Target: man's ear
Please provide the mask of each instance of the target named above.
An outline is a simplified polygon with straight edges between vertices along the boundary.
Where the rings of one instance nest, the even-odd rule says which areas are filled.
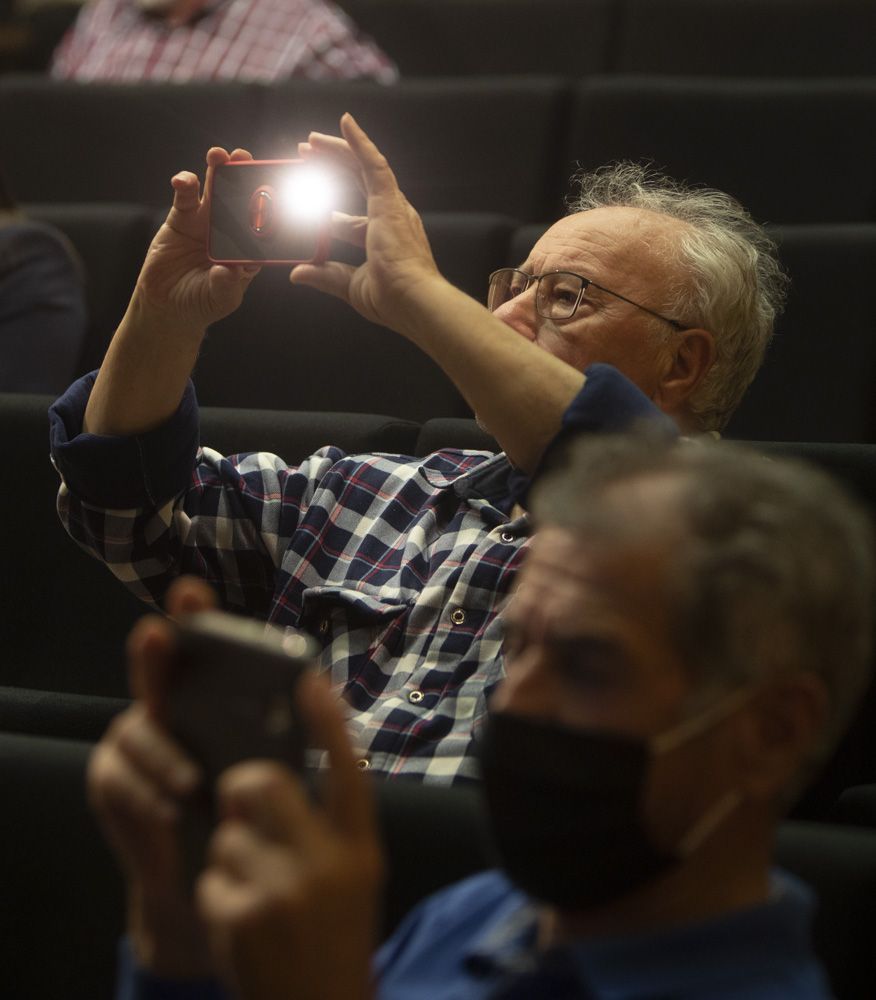
[[[741,726],[738,761],[741,787],[750,798],[765,801],[775,800],[794,783],[805,763],[811,758],[823,735],[829,716],[829,694],[821,678],[807,670],[768,683],[755,695],[740,719]]]
[[[684,414],[688,409],[688,400],[713,366],[715,355],[714,334],[702,328],[693,328],[680,331],[671,337],[668,344],[669,352],[666,369],[661,379],[653,401],[667,414],[674,417]]]

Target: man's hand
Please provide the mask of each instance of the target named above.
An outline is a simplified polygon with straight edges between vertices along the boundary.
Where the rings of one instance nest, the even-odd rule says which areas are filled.
[[[202,198],[197,175],[185,171],[171,178],[174,195],[171,211],[152,242],[126,312],[110,344],[88,402],[83,421],[83,430],[93,434],[127,436],[146,432],[165,422],[178,407],[208,326],[236,310],[259,267],[212,265],[207,255],[210,194],[216,168],[230,159],[253,159],[249,153],[239,149],[230,154],[216,146],[207,153],[207,174]]]
[[[251,154],[238,148],[230,155],[223,149],[214,146],[207,153],[207,171],[203,195],[199,192],[199,179],[194,173],[183,171],[171,179],[174,195],[173,204],[166,220],[152,241],[137,284],[134,301],[148,312],[173,325],[200,331],[234,311],[240,304],[246,289],[259,268],[255,266],[227,266],[210,263],[207,254],[210,200],[215,169],[230,160],[252,160]]]
[[[376,900],[382,869],[370,791],[364,776],[358,771],[335,699],[321,680],[308,675],[299,683],[296,698],[313,737],[328,749],[331,765],[323,804],[313,804],[300,780],[280,764],[251,761],[228,770],[220,782],[220,804],[225,818],[212,839],[209,866],[198,882],[197,899],[221,973],[241,1000],[275,1000],[292,996],[299,1000],[362,1000],[371,996],[370,965],[376,926]]]
[[[311,132],[308,143],[299,144],[299,154],[314,161],[325,159],[353,174],[367,199],[367,218],[334,214],[333,236],[366,249],[367,261],[358,267],[333,261],[322,265],[300,265],[292,271],[290,280],[296,284],[306,284],[343,299],[367,319],[407,335],[410,317],[409,303],[415,300],[420,284],[425,281],[442,282],[420,217],[404,196],[386,159],[349,113],[340,122],[343,139]]]
[[[181,801],[199,785],[198,769],[163,728],[167,683],[173,664],[173,626],[153,615],[140,620],[128,639],[128,657],[131,686],[137,702],[116,718],[92,754],[88,767],[87,786],[89,800],[125,874],[128,896],[128,929],[139,963],[157,973],[169,976],[203,975],[212,969],[201,924],[183,885],[177,826]],[[208,585],[191,578],[181,578],[168,593],[167,610],[173,616],[204,609],[215,605],[215,599]]]

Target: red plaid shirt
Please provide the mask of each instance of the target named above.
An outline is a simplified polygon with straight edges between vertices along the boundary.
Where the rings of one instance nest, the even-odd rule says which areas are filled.
[[[54,54],[50,73],[55,79],[125,82],[155,81],[230,80],[270,82],[294,76],[317,80],[368,78],[391,84],[399,76],[393,63],[371,40],[359,36],[347,14],[325,0],[221,0],[208,4],[202,13],[188,24],[172,27],[160,18],[144,14],[132,0],[98,0],[85,6]]]

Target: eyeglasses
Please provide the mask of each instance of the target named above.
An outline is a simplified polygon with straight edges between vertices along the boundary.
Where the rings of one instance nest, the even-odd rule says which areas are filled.
[[[563,271],[554,271],[532,276],[516,268],[502,268],[490,274],[487,305],[491,313],[524,292],[532,282],[536,282],[536,312],[541,317],[554,320],[570,319],[575,313],[588,289],[592,287],[621,300],[667,323],[677,330],[685,329],[682,324],[575,273]]]

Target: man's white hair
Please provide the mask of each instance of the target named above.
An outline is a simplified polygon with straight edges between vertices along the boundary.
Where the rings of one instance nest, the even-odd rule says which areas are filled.
[[[704,327],[715,336],[716,361],[691,399],[692,414],[702,431],[723,429],[760,367],[773,331],[774,320],[783,307],[788,281],[778,260],[776,244],[733,197],[713,189],[691,187],[639,164],[624,161],[589,172],[581,171],[572,178],[577,190],[566,200],[570,213],[605,207],[632,207],[660,213],[686,224],[675,239],[667,239],[665,253],[677,263],[678,283],[668,290],[667,307],[672,316],[686,325]]]

